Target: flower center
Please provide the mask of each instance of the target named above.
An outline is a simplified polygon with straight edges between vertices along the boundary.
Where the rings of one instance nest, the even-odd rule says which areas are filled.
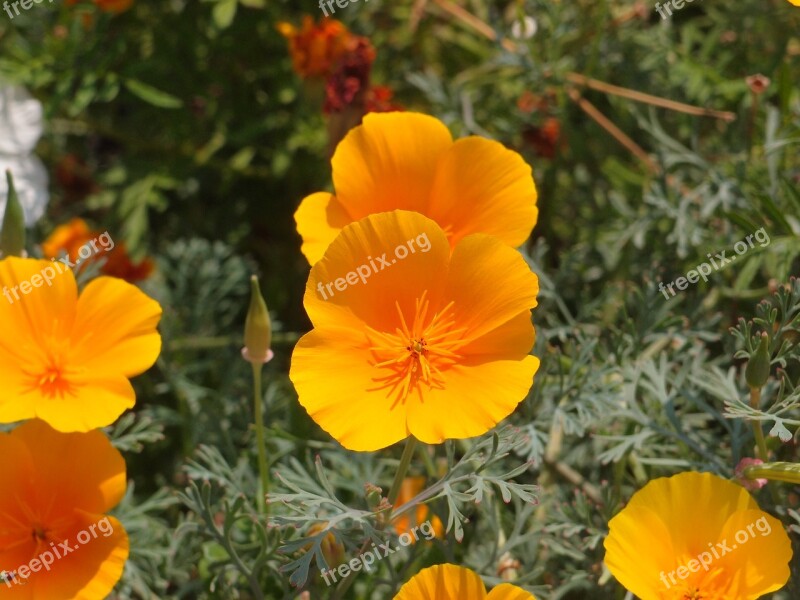
[[[465,343],[462,339],[463,329],[454,328],[455,321],[452,315],[453,302],[429,317],[430,304],[425,291],[416,301],[413,318],[407,321],[399,304],[395,302],[400,324],[393,333],[380,332],[368,327],[367,336],[375,361],[374,366],[386,372],[374,379],[379,385],[379,389],[388,388],[387,397],[395,396],[392,408],[399,402],[405,402],[408,395],[416,391],[422,402],[424,385],[429,389],[444,387],[443,370],[457,362],[462,357],[454,351]]]
[[[46,397],[62,399],[66,396],[75,396],[76,392],[75,376],[79,374],[80,370],[69,366],[68,353],[69,348],[68,341],[57,339],[55,335],[45,341],[45,343],[33,355],[27,366],[21,370],[27,376],[29,391],[37,391]]]

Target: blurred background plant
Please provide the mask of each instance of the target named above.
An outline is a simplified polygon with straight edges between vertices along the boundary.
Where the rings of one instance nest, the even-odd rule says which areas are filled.
[[[797,462],[798,284],[788,278],[800,273],[800,59],[800,11],[783,0],[691,4],[665,21],[643,2],[434,0],[352,4],[336,13],[352,36],[348,61],[334,64],[315,85],[293,70],[290,27],[301,30],[305,13],[318,25],[319,9],[286,1],[234,0],[137,2],[112,10],[103,2],[41,4],[11,20],[0,13],[0,80],[25,86],[44,105],[44,134],[35,151],[50,171],[50,206],[30,234],[40,244],[75,217],[123,242],[132,265],[151,260],[155,268],[139,283],[165,306],[164,351],[155,370],[137,380],[139,406],[110,431],[126,458],[132,485],[118,512],[132,538],[131,560],[116,594],[120,598],[295,598],[304,589],[317,597],[387,598],[420,567],[447,560],[473,567],[492,583],[509,578],[547,599],[623,598],[625,593],[604,569],[602,544],[608,521],[648,479],[696,468],[732,478],[741,458],[757,457],[753,420],[763,425],[768,462]],[[427,487],[405,504],[410,512],[423,500],[450,532],[384,560],[374,573],[355,573],[347,591],[330,592],[315,572],[321,555],[355,557],[366,540],[397,541],[365,483],[388,490],[401,449],[366,455],[345,452],[313,424],[298,404],[286,374],[292,345],[309,326],[301,305],[307,272],[291,214],[306,193],[330,186],[329,150],[364,111],[404,109],[436,114],[458,135],[485,134],[521,152],[532,163],[539,191],[540,220],[524,252],[541,281],[536,354],[544,361],[531,393],[498,436],[419,450],[411,475],[427,477]],[[273,528],[259,521],[259,487],[249,368],[239,355],[251,273],[258,272],[273,319],[275,360],[266,367],[267,445],[274,477]],[[763,226],[772,242],[667,301],[657,288]],[[800,534],[800,487],[773,481],[755,494],[760,504]],[[755,407],[744,371],[763,331],[769,336],[771,369]],[[797,598],[800,559],[794,559],[792,582],[774,598]]]

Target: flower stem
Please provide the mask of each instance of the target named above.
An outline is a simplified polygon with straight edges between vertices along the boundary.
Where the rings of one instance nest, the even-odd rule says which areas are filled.
[[[269,489],[269,475],[265,442],[263,407],[262,380],[262,371],[263,365],[251,362],[253,370],[254,394],[254,411],[257,440],[257,445],[262,496],[258,504],[263,514],[266,515],[268,511],[268,506],[266,499]]]
[[[800,483],[800,464],[784,462],[778,462],[774,463],[766,463],[759,465],[752,465],[744,469],[744,475],[749,479],[766,479],[774,481],[779,481],[797,484]]]
[[[754,435],[757,444],[758,458],[765,462],[768,461],[768,452],[762,428],[759,421],[754,420],[752,423],[753,427]],[[750,393],[751,407],[757,410],[759,409],[761,392],[760,388],[750,388]]]
[[[387,497],[389,503],[393,508],[400,491],[402,483],[406,476],[417,444],[417,439],[413,436],[409,436],[406,441],[406,444],[393,482]]]

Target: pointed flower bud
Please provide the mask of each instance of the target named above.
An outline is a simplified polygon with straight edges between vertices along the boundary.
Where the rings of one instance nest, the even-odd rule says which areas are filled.
[[[769,338],[767,333],[763,332],[759,345],[755,353],[751,356],[746,368],[745,375],[746,380],[750,388],[759,389],[765,385],[769,377],[770,371],[770,363]]]
[[[24,214],[15,189],[11,172],[6,169],[6,176],[8,184],[8,191],[5,212],[0,230],[0,253],[3,257],[12,256],[23,256],[25,244],[25,227]]]
[[[254,274],[251,278],[251,302],[246,320],[244,337],[245,345],[242,351],[243,357],[251,363],[260,364],[269,362],[275,356],[270,348],[272,335],[271,321],[267,307],[260,290],[258,278]]]

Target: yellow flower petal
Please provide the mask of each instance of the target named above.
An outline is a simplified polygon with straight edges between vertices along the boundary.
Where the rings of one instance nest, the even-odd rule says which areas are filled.
[[[352,129],[338,146],[332,159],[333,177],[336,196],[354,220],[371,214],[399,209],[425,213],[436,174],[436,168],[439,160],[453,143],[450,132],[438,119],[418,113],[394,112],[381,114],[371,113],[366,115],[361,126]]]
[[[474,572],[465,568],[450,564],[443,564],[424,569],[417,574],[400,589],[394,600],[482,600],[486,598],[486,590],[481,578]]]
[[[492,589],[487,596],[487,600],[537,600],[534,596],[528,592],[518,587],[508,583],[504,583]]]
[[[493,235],[509,246],[518,247],[526,241],[537,221],[537,192],[530,167],[519,154],[508,149],[498,142],[474,136],[456,141],[444,156],[437,167],[436,178],[432,189],[429,216],[438,222],[450,224],[451,244],[455,245],[463,236],[476,232]]]
[[[301,250],[312,266],[322,257],[325,251],[344,226],[353,220],[333,195],[325,192],[318,192],[310,195],[303,199],[294,216],[298,232],[303,240]]]

